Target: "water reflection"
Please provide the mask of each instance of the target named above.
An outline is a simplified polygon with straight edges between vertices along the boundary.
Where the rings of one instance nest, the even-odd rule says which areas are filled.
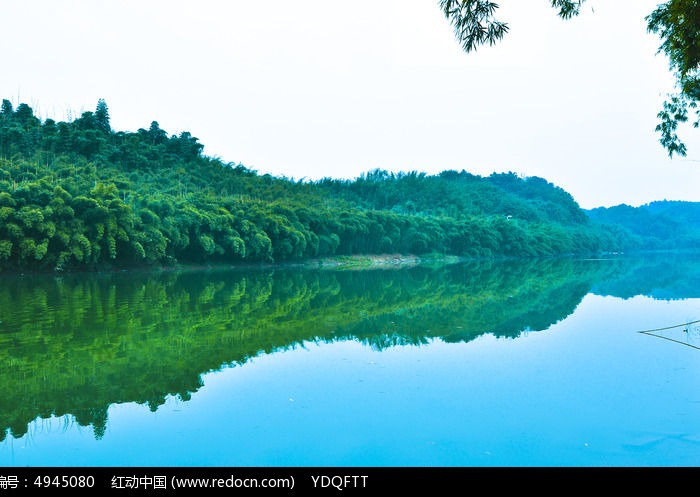
[[[216,270],[183,272],[48,276],[2,276],[0,307],[0,441],[9,436],[22,437],[33,420],[71,415],[80,426],[91,426],[97,439],[104,434],[109,406],[129,402],[146,405],[154,412],[171,395],[187,401],[202,385],[202,374],[273,352],[293,348],[312,342],[358,341],[379,350],[398,345],[421,345],[436,337],[446,342],[467,342],[487,333],[499,337],[516,337],[525,331],[543,331],[571,314],[588,292],[627,297],[642,294],[663,298],[696,297],[699,263],[694,257],[666,257],[657,258],[592,260],[488,261],[433,267],[355,271],[307,270]]]

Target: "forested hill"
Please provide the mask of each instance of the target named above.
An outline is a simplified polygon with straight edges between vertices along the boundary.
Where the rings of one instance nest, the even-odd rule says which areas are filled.
[[[620,250],[633,243],[626,230],[592,223],[568,193],[540,178],[501,174],[482,177],[463,172],[447,171],[440,174],[370,172],[354,180],[295,181],[263,174],[203,154],[203,146],[189,131],[171,136],[155,122],[134,132],[112,130],[107,105],[100,99],[94,112],[84,112],[79,118],[66,122],[38,118],[30,106],[3,100],[0,112],[0,269],[31,270],[93,269],[181,263],[214,263],[277,262],[347,254],[411,253],[417,255],[435,253],[479,257],[508,256],[538,256]]]
[[[690,249],[697,249],[700,245],[700,202],[674,201],[665,200],[652,202],[638,207],[634,207],[624,204],[606,208],[601,207],[587,211],[591,219],[598,223],[617,226],[629,231],[634,236],[634,245],[640,248],[651,250]]]

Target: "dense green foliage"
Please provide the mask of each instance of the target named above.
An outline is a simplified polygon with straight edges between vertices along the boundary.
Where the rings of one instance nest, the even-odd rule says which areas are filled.
[[[656,201],[638,207],[634,207],[623,204],[609,208],[601,207],[588,211],[588,215],[596,222],[621,227],[631,233],[635,239],[635,246],[640,249],[657,250],[700,249],[700,203],[680,201]]]
[[[392,253],[438,253],[477,257],[508,256],[539,256],[617,250],[630,243],[624,233],[592,224],[568,193],[540,178],[521,178],[513,174],[495,174],[486,178],[449,170],[433,177],[416,172],[395,175],[376,170],[353,181],[327,179],[315,182],[297,182],[265,175],[202,154],[203,146],[189,131],[170,136],[155,122],[135,132],[113,131],[106,103],[100,99],[95,112],[85,112],[72,122],[41,121],[27,104],[14,105],[4,99],[0,113],[0,268],[50,270],[130,266],[142,264],[276,262],[337,255]]]

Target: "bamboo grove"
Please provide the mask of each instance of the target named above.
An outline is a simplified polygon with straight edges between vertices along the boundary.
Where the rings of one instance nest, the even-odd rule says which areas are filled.
[[[532,257],[616,251],[635,246],[635,237],[622,227],[593,223],[568,193],[543,179],[501,172],[484,178],[464,171],[447,171],[434,175],[416,172],[394,173],[374,169],[353,180],[329,179],[301,181],[265,174],[203,154],[204,146],[189,132],[170,135],[155,122],[134,132],[112,130],[106,101],[99,100],[95,110],[64,122],[38,118],[30,106],[3,100],[0,112],[0,269],[54,271],[213,263],[271,263],[356,254],[448,254],[469,257]]]

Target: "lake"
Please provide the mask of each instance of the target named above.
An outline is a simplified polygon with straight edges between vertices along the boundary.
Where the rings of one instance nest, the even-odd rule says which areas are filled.
[[[700,261],[699,255],[663,254],[654,256],[516,261],[481,261],[355,270],[319,268],[214,269],[103,274],[0,275],[0,466],[549,466],[696,466],[700,461]]]

